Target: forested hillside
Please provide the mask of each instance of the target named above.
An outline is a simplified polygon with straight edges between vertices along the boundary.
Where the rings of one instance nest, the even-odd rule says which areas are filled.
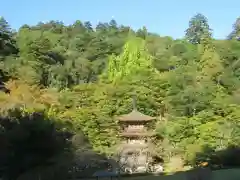
[[[15,32],[4,18],[0,18],[0,108],[1,112],[0,129],[0,176],[14,179],[29,171],[35,171],[55,167],[61,172],[71,163],[70,159],[74,158],[85,146],[88,140],[95,151],[110,155],[119,140],[118,134],[119,128],[115,116],[132,111],[131,98],[133,93],[137,93],[138,109],[145,114],[158,117],[155,129],[158,135],[155,139],[157,151],[167,162],[176,157],[181,157],[186,165],[194,166],[196,159],[196,154],[209,149],[213,152],[240,145],[240,22],[238,18],[226,40],[217,40],[212,37],[213,31],[208,24],[207,18],[199,13],[190,20],[186,35],[183,39],[175,39],[148,32],[147,26],[135,31],[124,25],[120,25],[114,20],[107,23],[99,23],[96,27],[92,27],[91,23],[78,20],[73,24],[68,26],[59,21],[52,21],[31,26],[26,24]],[[69,138],[78,136],[81,140],[77,143]]]

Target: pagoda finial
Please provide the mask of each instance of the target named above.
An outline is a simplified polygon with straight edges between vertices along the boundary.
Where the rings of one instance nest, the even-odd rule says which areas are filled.
[[[136,103],[137,99],[135,98],[137,98],[136,93],[134,93],[132,98],[133,110],[136,111],[137,111],[137,104]]]

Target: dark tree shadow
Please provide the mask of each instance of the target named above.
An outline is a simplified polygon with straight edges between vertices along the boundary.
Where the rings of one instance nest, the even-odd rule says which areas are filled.
[[[37,112],[29,114],[22,114],[20,110],[15,110],[9,113],[10,115],[6,117],[0,117],[0,162],[1,176],[5,179],[16,179],[20,177],[24,174],[36,168],[41,167],[53,166],[58,163],[58,156],[65,154],[70,155],[71,151],[71,145],[67,139],[71,137],[71,133],[62,131],[59,124],[58,126],[54,121],[49,119],[42,113],[37,113]]]
[[[104,154],[96,153],[98,152],[94,151],[92,146],[87,138],[82,134],[84,133],[79,132],[79,133],[73,136],[72,141],[73,144],[76,149],[75,152],[75,157],[73,163],[71,167],[70,172],[71,179],[86,178],[92,177],[93,174],[98,171],[113,171],[120,166],[118,164],[114,159],[108,157]]]
[[[240,165],[240,147],[232,145],[222,150],[216,150],[208,146],[204,147],[202,152],[198,153],[195,155],[195,159],[190,164],[194,167],[193,168],[189,170],[176,172],[170,175],[166,175],[171,179],[190,179],[188,180],[197,179],[201,180],[222,179],[240,179],[239,169]]]
[[[201,164],[203,162],[207,162],[209,167],[213,170],[224,169],[240,168],[240,147],[232,145],[225,149],[217,151],[209,147],[208,146],[204,147],[203,152],[199,153],[197,153],[194,162],[195,165]]]
[[[10,90],[6,88],[4,82],[8,81],[10,78],[7,74],[8,73],[6,73],[2,70],[0,68],[0,91],[7,93],[11,92],[10,91]]]
[[[4,84],[1,82],[0,83],[0,91],[6,93],[10,93],[10,90],[6,88]]]
[[[45,63],[51,64],[55,64],[58,63],[62,65],[64,64],[65,58],[60,54],[56,52],[52,51],[45,54],[49,57],[50,57],[51,60],[49,60]]]
[[[23,114],[20,110],[14,110],[6,117],[0,117],[0,178],[5,179],[32,180],[39,179],[43,180],[66,179],[76,177],[91,176],[94,170],[104,168],[100,166],[106,163],[107,158],[103,155],[100,155],[93,151],[88,139],[82,133],[74,134],[70,131],[71,129],[70,124],[62,123],[63,121],[49,119],[41,112],[27,113]],[[98,163],[104,160],[106,161],[103,163]],[[95,169],[92,164],[97,166]]]

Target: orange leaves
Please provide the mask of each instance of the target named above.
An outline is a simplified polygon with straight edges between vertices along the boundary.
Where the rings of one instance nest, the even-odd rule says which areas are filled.
[[[13,108],[20,107],[34,109],[40,109],[42,110],[48,107],[59,105],[58,100],[58,96],[54,93],[55,92],[50,90],[42,89],[36,86],[31,86],[24,83],[20,81],[16,81],[12,80],[12,81],[7,82],[6,86],[10,91],[10,93],[8,94],[1,93],[0,98],[0,110],[2,111],[6,111]]]

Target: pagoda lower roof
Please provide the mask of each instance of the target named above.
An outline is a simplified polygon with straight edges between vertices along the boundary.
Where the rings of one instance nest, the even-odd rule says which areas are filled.
[[[124,144],[120,144],[118,148],[118,150],[124,151],[122,150],[126,151],[131,150],[132,151],[133,150],[137,150],[138,148],[142,149],[142,148],[146,149],[144,148],[148,148],[148,143],[141,144],[137,143],[132,144],[126,143],[122,143]]]
[[[131,137],[145,137],[152,136],[155,134],[152,132],[140,132],[128,131],[124,131],[126,132],[122,132],[121,131],[120,136]]]
[[[154,117],[152,117],[144,114],[136,110],[134,110],[128,114],[122,115],[116,118],[120,121],[133,121],[137,122],[142,121],[144,122],[153,120],[156,118]]]
[[[149,148],[149,144],[147,143],[145,144],[122,144],[118,147],[117,151],[121,153],[119,154],[124,154],[130,152],[140,152],[138,151],[145,152],[143,151],[148,152],[152,152],[152,150],[153,149]]]

